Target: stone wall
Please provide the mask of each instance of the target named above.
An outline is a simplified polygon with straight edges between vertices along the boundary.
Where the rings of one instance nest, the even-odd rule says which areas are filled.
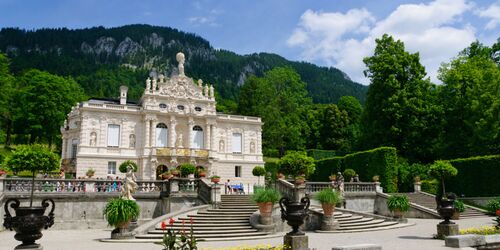
[[[428,208],[413,204],[412,204],[409,211],[404,214],[404,218],[418,218],[431,219],[440,218],[440,216],[434,211]],[[387,200],[390,195],[378,193],[377,194],[374,205],[375,205],[374,210],[375,214],[389,217],[393,216],[392,212],[388,209],[387,204]]]
[[[97,194],[88,193],[84,194],[64,194],[52,193],[50,194],[35,194],[34,205],[40,205],[41,201],[46,198],[50,198],[54,200],[55,204],[55,225],[50,228],[55,230],[66,229],[90,229],[107,228],[107,223],[103,215],[103,210],[108,200],[112,198],[118,197],[118,194],[101,193]],[[141,209],[140,217],[138,221],[139,224],[152,220],[152,219],[167,213],[195,206],[203,203],[195,197],[186,196],[178,197],[160,198],[158,194],[138,194],[134,196]],[[16,198],[20,200],[22,205],[29,206],[29,195],[25,194],[5,194],[2,200],[0,194],[0,202],[1,208],[0,215],[3,219],[4,213],[4,203],[9,198]]]

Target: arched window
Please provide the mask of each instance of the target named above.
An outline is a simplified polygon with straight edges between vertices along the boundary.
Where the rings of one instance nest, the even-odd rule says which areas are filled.
[[[156,127],[156,147],[166,147],[167,145],[168,134],[168,130],[167,126],[163,123],[159,123]]]
[[[204,141],[203,140],[203,129],[199,126],[197,125],[193,127],[192,132],[192,147],[196,149],[200,149],[203,148]]]

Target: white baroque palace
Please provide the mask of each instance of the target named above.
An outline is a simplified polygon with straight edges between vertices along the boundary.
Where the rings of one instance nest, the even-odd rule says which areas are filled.
[[[251,174],[254,166],[263,164],[261,131],[262,123],[260,118],[216,113],[216,104],[213,86],[205,84],[200,80],[195,82],[184,74],[184,54],[177,53],[178,75],[167,78],[162,75],[146,79],[144,93],[138,103],[127,102],[127,86],[120,86],[120,100],[91,99],[78,104],[69,114],[61,131],[63,141],[62,166],[66,173],[72,173],[82,178],[90,168],[94,169],[96,178],[119,175],[118,167],[124,160],[135,160],[139,166],[137,177],[144,180],[154,180],[163,172],[184,163],[189,163],[205,168],[207,175],[219,175],[223,180],[230,179],[232,183],[254,184],[258,179]]]

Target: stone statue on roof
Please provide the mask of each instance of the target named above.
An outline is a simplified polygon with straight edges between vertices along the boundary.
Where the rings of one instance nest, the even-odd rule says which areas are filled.
[[[179,64],[178,65],[179,76],[185,76],[184,71],[185,55],[181,52],[180,52],[176,54],[176,60],[177,60]]]

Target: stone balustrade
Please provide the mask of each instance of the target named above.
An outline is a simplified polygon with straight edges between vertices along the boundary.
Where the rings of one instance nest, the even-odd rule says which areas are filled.
[[[121,191],[122,180],[106,180],[84,179],[54,179],[42,178],[44,179],[36,178],[34,185],[34,192],[61,193],[117,193]],[[31,192],[31,178],[5,178],[1,180],[3,192],[8,193],[14,193]],[[137,193],[160,193],[160,191],[166,191],[167,189],[164,181],[144,181],[140,180],[137,181],[138,187]]]

